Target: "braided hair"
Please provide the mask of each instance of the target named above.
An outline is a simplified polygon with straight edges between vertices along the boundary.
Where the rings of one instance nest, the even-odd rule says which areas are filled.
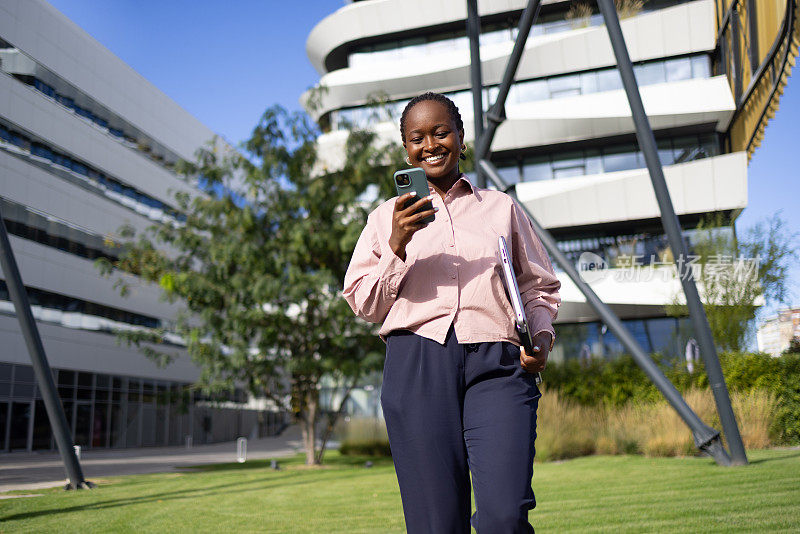
[[[432,92],[426,92],[411,99],[404,109],[401,116],[400,125],[401,138],[404,144],[406,142],[405,131],[406,119],[409,112],[416,104],[425,101],[432,101],[441,103],[445,106],[451,119],[454,121],[459,131],[463,131],[463,122],[459,110],[453,101],[443,94]]]

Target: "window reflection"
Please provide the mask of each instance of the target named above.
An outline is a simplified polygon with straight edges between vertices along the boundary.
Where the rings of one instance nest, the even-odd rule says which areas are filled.
[[[615,66],[577,74],[569,74],[531,80],[517,81],[510,88],[506,104],[519,104],[623,89],[622,80]],[[702,55],[641,63],[634,66],[635,75],[640,86],[646,86],[660,83],[681,81],[692,78],[710,78],[710,61],[708,55]],[[330,116],[331,129],[365,128],[384,121],[397,121],[409,99],[387,103],[382,106],[362,106],[331,111]],[[460,110],[472,110],[472,95],[470,90],[446,93],[456,104]],[[499,87],[492,86],[484,89],[482,99],[485,111],[495,102]]]
[[[495,163],[502,177],[506,172],[510,176],[521,175],[523,181],[533,181],[589,175],[644,168],[646,164],[642,153],[635,144],[621,144],[577,151],[572,151],[541,156],[523,158],[521,163],[522,167],[518,172],[515,168],[520,164],[518,159],[497,159]],[[657,140],[658,151],[662,165],[670,165],[717,155],[719,152],[716,134],[704,134]]]
[[[8,126],[0,124],[0,149],[27,157],[41,165],[46,165],[71,180],[77,179],[83,184],[90,184],[107,197],[153,220],[161,222],[185,221],[185,215],[178,212],[166,204],[135,189],[71,157],[56,151],[41,142],[30,139]]]
[[[112,113],[104,106],[85,93],[75,87],[20,50],[0,39],[0,71],[8,73],[18,81],[31,87],[96,128],[108,134],[116,141],[142,154],[157,164],[170,170],[180,158],[166,147],[161,146],[153,147],[156,143],[122,118]],[[37,76],[45,78],[48,82],[34,76],[20,75],[12,70],[3,68],[3,59],[13,66],[17,57],[24,57],[26,62],[35,63]],[[62,94],[64,91],[72,96]]]

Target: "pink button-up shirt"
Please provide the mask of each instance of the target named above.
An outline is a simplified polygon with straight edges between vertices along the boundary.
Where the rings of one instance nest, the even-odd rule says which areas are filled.
[[[507,341],[520,345],[514,326],[512,306],[505,292],[502,269],[498,256],[498,236],[503,235],[509,245],[520,291],[530,326],[534,333],[545,331],[553,333],[552,321],[560,303],[559,284],[545,250],[524,213],[511,197],[502,192],[474,187],[463,174],[443,198],[437,194],[433,194],[433,205],[439,208],[434,221],[415,233],[406,248],[406,261],[397,257],[389,247],[395,198],[385,202],[370,214],[355,249],[345,277],[343,295],[357,316],[374,323],[383,323],[379,333],[383,337],[397,329],[405,329],[443,344],[451,324],[460,343]]]

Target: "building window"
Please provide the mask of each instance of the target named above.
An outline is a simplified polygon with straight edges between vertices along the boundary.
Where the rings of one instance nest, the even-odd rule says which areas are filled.
[[[45,165],[59,173],[63,173],[71,179],[77,179],[84,183],[89,183],[99,190],[105,196],[155,221],[164,222],[185,221],[185,215],[164,203],[116,180],[78,160],[54,150],[45,144],[38,141],[34,141],[7,126],[0,124],[0,148],[19,155],[26,155],[33,161]]]
[[[622,79],[615,66],[576,74],[568,74],[529,80],[517,81],[509,89],[507,104],[511,105],[576,96],[623,89]],[[661,83],[681,81],[694,78],[698,79],[710,77],[710,61],[708,55],[698,55],[641,63],[634,66],[634,72],[640,86],[647,86]],[[332,129],[368,128],[379,122],[398,119],[401,112],[409,100],[402,100],[379,106],[362,106],[332,111],[329,116]],[[460,110],[472,110],[472,95],[470,90],[446,93],[454,102]],[[484,111],[494,102],[499,90],[499,86],[491,86],[484,89],[482,98]]]

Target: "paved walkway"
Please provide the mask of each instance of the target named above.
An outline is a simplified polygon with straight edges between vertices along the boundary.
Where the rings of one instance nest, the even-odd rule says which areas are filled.
[[[232,462],[236,460],[236,442],[226,442],[209,445],[200,445],[187,449],[183,447],[167,447],[111,450],[107,449],[87,450],[82,452],[81,463],[85,478],[90,481],[95,478],[123,475],[168,472],[188,466]],[[58,452],[34,453],[18,452],[0,454],[0,492],[35,489],[59,486],[65,483],[65,468]],[[279,436],[248,441],[248,459],[259,459],[291,456],[302,450],[301,430],[298,425],[291,425]]]

